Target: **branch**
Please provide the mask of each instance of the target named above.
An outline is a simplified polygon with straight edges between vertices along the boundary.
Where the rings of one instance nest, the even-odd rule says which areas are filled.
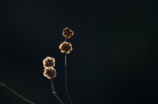
[[[3,84],[5,83],[0,83],[0,86],[5,88],[14,94],[27,102],[31,104],[36,104],[28,100],[22,96],[11,89],[5,85]]]

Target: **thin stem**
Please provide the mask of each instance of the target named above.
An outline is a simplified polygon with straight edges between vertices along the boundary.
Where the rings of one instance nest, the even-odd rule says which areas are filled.
[[[0,83],[0,86],[5,88],[14,94],[27,102],[31,104],[36,104],[28,100],[22,96],[11,89],[5,85],[3,84],[5,83]]]
[[[65,37],[65,42],[67,42],[67,35]],[[67,34],[67,30],[66,33]]]
[[[67,88],[67,53],[65,52],[65,90],[66,90],[67,95],[71,104],[73,104]],[[65,43],[67,41],[67,35],[65,36]],[[67,34],[67,33],[66,33]]]
[[[60,98],[58,97],[56,93],[57,93],[55,90],[54,84],[53,83],[53,79],[52,78],[50,79],[53,92],[54,95],[59,102],[59,103],[64,104]]]
[[[68,96],[70,103],[73,104],[70,96],[67,88],[67,65],[65,65],[65,86],[66,92]]]

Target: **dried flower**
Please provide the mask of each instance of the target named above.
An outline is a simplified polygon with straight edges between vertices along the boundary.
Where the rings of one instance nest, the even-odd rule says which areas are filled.
[[[54,67],[55,65],[55,59],[52,57],[46,57],[43,61],[43,66],[44,68],[49,67]]]
[[[62,34],[65,38],[66,34],[68,39],[72,37],[71,36],[75,35],[74,34],[74,31],[70,30],[72,29],[67,28],[63,29],[63,33]]]
[[[56,70],[52,67],[46,67],[44,70],[43,75],[49,79],[51,78],[55,78],[56,76]]]
[[[71,53],[69,52],[72,51],[72,44],[68,42],[62,42],[59,46],[59,50],[60,48],[62,53],[66,52],[67,54]]]

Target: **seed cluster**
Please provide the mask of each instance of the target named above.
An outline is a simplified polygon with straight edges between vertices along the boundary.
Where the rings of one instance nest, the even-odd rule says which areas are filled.
[[[59,50],[60,48],[62,53],[66,52],[67,54],[71,53],[69,52],[72,51],[72,44],[68,42],[62,42],[59,46]]]
[[[56,77],[56,73],[57,73],[55,69],[54,70],[55,64],[55,59],[52,57],[47,57],[43,60],[43,64],[44,70],[43,75],[49,79],[51,78],[55,78]]]
[[[75,35],[74,34],[74,31],[70,30],[72,29],[66,28],[64,30],[63,28],[63,33],[61,34],[65,37],[66,35],[68,39],[72,37],[71,36]]]
[[[73,47],[72,49],[72,44],[71,43],[66,41],[66,38],[65,41],[60,44],[59,47],[59,48],[62,53],[66,52],[64,53],[69,54],[70,52],[71,50],[72,52]],[[66,28],[62,30],[64,31],[63,32],[62,35],[67,38],[69,38],[67,39],[72,38],[70,37],[74,35],[74,31],[70,30],[72,29]]]
[[[46,57],[43,61],[43,66],[44,68],[49,67],[54,67],[55,65],[55,59],[51,57]]]

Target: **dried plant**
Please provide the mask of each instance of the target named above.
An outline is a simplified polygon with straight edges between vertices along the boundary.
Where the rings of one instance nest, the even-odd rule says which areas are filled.
[[[63,29],[63,33],[62,34],[63,36],[69,38],[67,39],[72,38],[70,37],[74,35],[74,31],[73,31],[70,29],[66,27],[67,28]]]
[[[71,53],[69,52],[72,51],[72,44],[68,42],[62,42],[59,46],[59,50],[60,48],[62,53],[66,52],[67,54]]]
[[[74,35],[74,32],[70,29],[66,27],[63,31],[62,35],[63,34],[64,37],[65,35],[65,40],[62,45],[59,46],[59,49],[63,50],[65,53],[65,89],[69,99],[70,103],[73,104],[73,103],[69,94],[67,86],[67,54],[71,52],[69,51],[72,51],[72,47],[71,43],[67,42],[67,37],[68,39],[71,38],[72,35]],[[61,52],[63,53],[62,50]]]
[[[51,57],[46,57],[43,61],[43,66],[44,68],[49,67],[55,67],[55,59]]]
[[[46,57],[43,61],[43,65],[45,69],[44,70],[43,75],[49,79],[50,79],[53,92],[54,95],[58,101],[62,104],[64,104],[57,95],[56,92],[53,82],[53,78],[57,77],[56,76],[56,72],[57,73],[55,69],[54,70],[55,63],[55,59],[52,57]]]
[[[67,54],[71,53],[69,52],[72,51],[72,44],[69,42],[67,42],[67,38],[70,39],[72,35],[73,36],[74,35],[74,31],[73,31],[70,29],[66,27],[67,28],[63,29],[63,33],[61,34],[65,37],[65,41],[63,42],[59,45],[59,49],[60,49],[62,53],[65,53],[65,89],[71,104],[73,104],[70,96],[68,91],[67,84]],[[61,99],[57,96],[53,81],[53,78],[56,78],[57,75],[57,71],[54,69],[55,65],[55,58],[51,57],[47,56],[49,57],[47,57],[43,60],[43,64],[44,70],[43,74],[46,78],[50,79],[51,84],[53,92],[53,93],[55,97],[59,102],[59,103],[64,104]],[[16,95],[27,102],[31,104],[36,104],[32,102],[22,96],[11,89],[4,84],[5,83],[0,83],[0,86],[5,88],[10,91],[14,94]]]
[[[67,54],[71,53],[69,52],[72,51],[72,44],[69,42],[67,42],[67,37],[68,39],[71,38],[72,35],[73,37],[74,33],[71,29],[67,28],[65,28],[64,30],[63,28],[63,33],[61,34],[65,37],[65,41],[63,42],[59,45],[59,49],[60,49],[62,53],[65,53],[65,89],[71,104],[73,104],[70,96],[68,91],[67,84]],[[45,69],[44,68],[44,73],[43,73],[45,77],[46,77],[51,80],[51,82],[53,93],[57,100],[62,104],[64,104],[56,94],[56,93],[53,82],[53,78],[57,77],[56,76],[56,71],[53,67],[55,66],[55,59],[52,57],[46,57],[43,61],[43,65]]]
[[[43,75],[49,79],[52,77],[53,78],[57,77],[56,76],[56,70],[52,67],[48,67],[44,69]]]

